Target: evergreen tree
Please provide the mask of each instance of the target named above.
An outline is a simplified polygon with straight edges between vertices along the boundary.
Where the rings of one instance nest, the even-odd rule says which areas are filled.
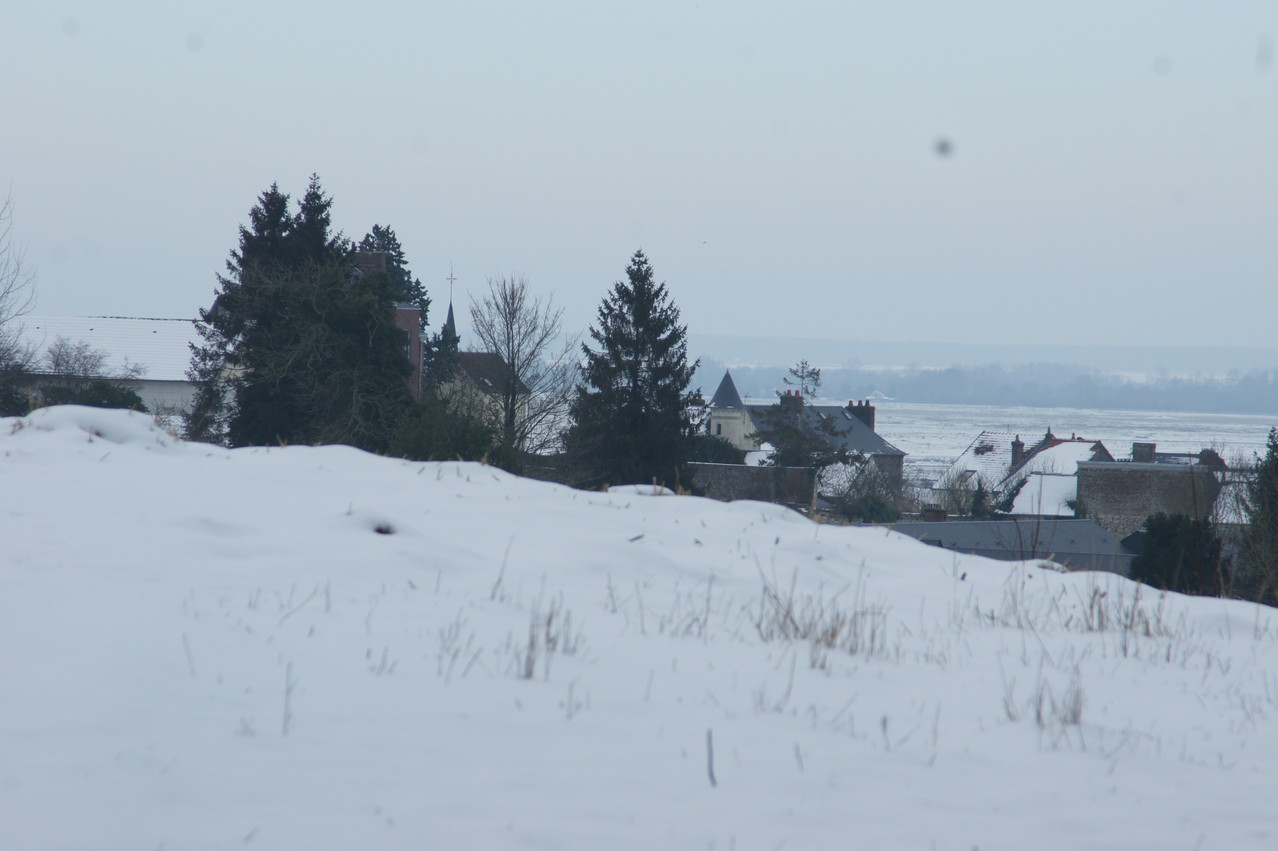
[[[992,496],[982,480],[978,476],[976,488],[972,491],[971,504],[968,515],[973,519],[990,519],[995,516],[996,510],[991,504]]]
[[[797,364],[788,370],[789,376],[782,379],[787,386],[796,388],[797,392],[805,399],[811,401],[815,399],[821,385],[821,369],[812,366],[806,359],[801,359]]]
[[[757,413],[758,431],[752,436],[761,443],[768,443],[773,449],[762,465],[780,467],[801,467],[819,469],[835,464],[846,464],[859,459],[857,455],[847,450],[840,441],[832,425],[819,417],[805,418],[800,397],[783,397],[778,403]]]
[[[679,309],[671,302],[664,283],[656,283],[650,263],[641,250],[634,253],[626,270],[626,281],[617,281],[598,309],[597,324],[589,329],[598,349],[582,344],[584,361],[571,412],[572,425],[565,439],[571,462],[581,466],[583,484],[595,485],[655,482],[676,488],[685,478],[684,465],[690,453],[694,428],[688,407],[697,396],[687,391],[697,364],[688,364],[685,326],[679,324]]]
[[[437,392],[435,388],[428,388],[425,397],[402,416],[390,438],[389,454],[411,460],[478,460],[487,459],[491,462],[496,435],[491,425]]]
[[[1210,521],[1193,519],[1181,514],[1170,515],[1159,513],[1147,518],[1144,525],[1145,534],[1142,552],[1131,561],[1131,578],[1158,588],[1190,594],[1214,596],[1222,594],[1222,575],[1220,563],[1222,545]]]
[[[1242,537],[1242,564],[1239,577],[1239,586],[1244,596],[1271,605],[1278,605],[1278,429],[1270,429],[1264,457],[1259,459],[1245,490],[1243,506],[1247,521]]]
[[[379,252],[387,255],[386,271],[389,275],[399,300],[416,306],[420,312],[422,330],[427,329],[429,310],[431,301],[422,282],[414,276],[408,268],[404,250],[397,236],[391,227],[374,224],[370,232],[363,237],[358,246],[361,251]]]
[[[273,183],[250,212],[250,227],[240,227],[239,248],[232,252],[212,307],[201,311],[197,328],[204,343],[194,347],[189,375],[197,387],[195,403],[186,423],[189,437],[238,445],[339,442],[379,451],[386,447],[392,428],[409,401],[406,380],[412,367],[403,356],[403,332],[394,326],[395,291],[389,275],[381,272],[356,278],[350,263],[351,244],[339,233],[331,233],[331,201],[314,175],[295,215],[289,212],[289,198]]]
[[[437,387],[453,380],[458,364],[458,355],[460,339],[456,329],[452,304],[450,302],[446,320],[440,332],[423,340],[423,369],[426,382],[429,386]]]

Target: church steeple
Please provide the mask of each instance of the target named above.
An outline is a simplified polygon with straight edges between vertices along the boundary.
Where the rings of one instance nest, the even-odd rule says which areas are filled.
[[[457,334],[452,303],[450,298],[446,320],[443,327],[441,335],[442,339],[454,344],[459,341],[459,335]]]
[[[450,285],[448,312],[441,334],[441,341],[455,352],[460,338],[456,329],[452,300],[452,294],[453,284],[456,280],[450,263],[450,273],[447,279]]]

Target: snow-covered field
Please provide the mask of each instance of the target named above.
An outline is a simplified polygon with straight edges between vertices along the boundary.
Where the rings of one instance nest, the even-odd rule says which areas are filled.
[[[776,506],[638,493],[587,493],[515,478],[476,464],[399,463],[342,447],[228,450],[174,441],[137,413],[58,407],[0,423],[0,847],[18,849],[692,848],[1271,849],[1278,846],[1272,779],[1278,760],[1278,621],[1274,611],[1243,603],[1162,595],[1119,578],[957,556],[878,529],[820,527]]]

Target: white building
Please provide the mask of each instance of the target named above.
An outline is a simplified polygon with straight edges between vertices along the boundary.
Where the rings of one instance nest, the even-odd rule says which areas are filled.
[[[132,369],[140,371],[139,377],[118,382],[136,391],[149,410],[155,413],[175,413],[189,409],[194,397],[194,388],[185,375],[191,359],[190,344],[200,342],[194,320],[127,317],[69,317],[28,315],[20,319],[23,343],[31,346],[35,354],[34,372],[39,375],[49,348],[61,338],[72,344],[86,343],[105,357],[101,378],[115,379]]]

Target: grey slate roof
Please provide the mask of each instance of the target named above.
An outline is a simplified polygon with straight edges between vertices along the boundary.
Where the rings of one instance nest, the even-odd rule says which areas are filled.
[[[744,407],[743,402],[730,375],[730,371],[725,370],[725,374],[710,403],[711,407],[728,408],[738,409]]]
[[[803,430],[814,436],[824,436],[825,432],[818,427],[821,420],[831,426],[835,436],[847,450],[869,455],[906,456],[905,452],[886,441],[860,419],[841,406],[835,405],[814,405],[804,404],[802,411]],[[762,404],[745,404],[756,430],[767,440],[767,421],[765,413],[774,406]]]
[[[1102,570],[1128,575],[1132,554],[1123,548],[1117,538],[1090,519],[1034,519],[1023,520],[908,522],[894,524],[891,528],[931,545],[966,553],[1002,560],[1048,559],[1075,570]]]

